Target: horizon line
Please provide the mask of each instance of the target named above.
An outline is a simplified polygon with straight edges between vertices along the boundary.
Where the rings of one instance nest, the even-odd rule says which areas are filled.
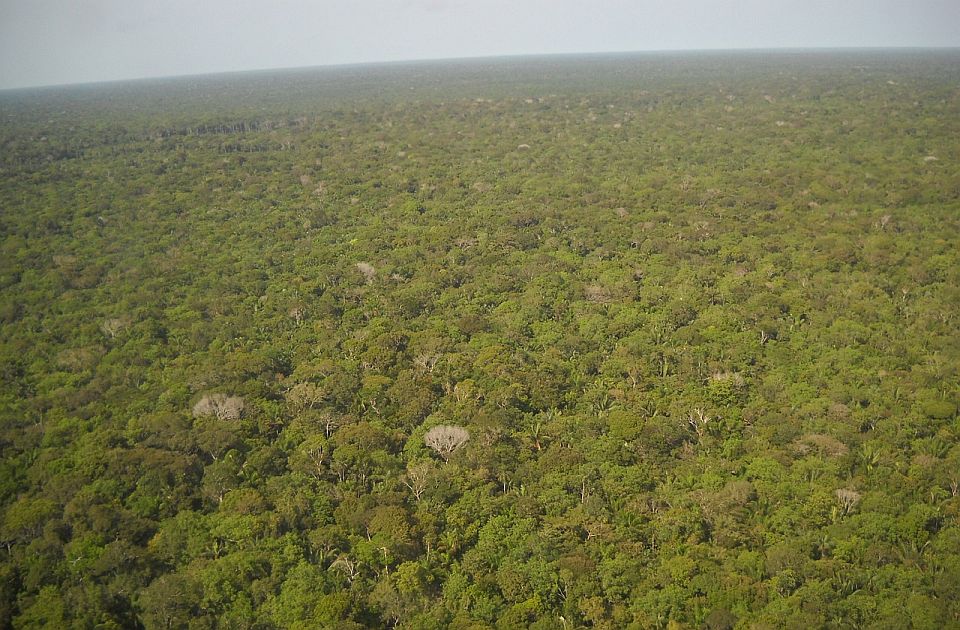
[[[491,55],[474,55],[447,57],[429,57],[388,60],[378,60],[292,66],[279,66],[207,71],[193,73],[152,75],[60,83],[22,85],[10,87],[0,87],[0,93],[7,92],[79,87],[155,81],[162,81],[274,72],[285,72],[360,67],[376,67],[414,64],[513,59],[615,55],[733,53],[776,53],[793,52],[800,53],[890,51],[960,51],[960,46],[905,46],[810,46],[707,48],[677,48],[530,53],[511,53]]]

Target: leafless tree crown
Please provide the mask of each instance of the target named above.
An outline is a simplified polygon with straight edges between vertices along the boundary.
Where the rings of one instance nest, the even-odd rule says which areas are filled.
[[[244,402],[242,398],[238,396],[227,396],[226,394],[217,393],[204,395],[193,407],[193,413],[194,417],[213,416],[220,420],[233,420],[241,418],[244,408]]]
[[[440,425],[431,429],[425,434],[424,438],[426,445],[433,449],[446,461],[452,453],[464,445],[470,438],[469,432],[463,427],[451,425]]]
[[[835,490],[835,494],[839,502],[844,515],[849,514],[861,499],[860,493],[850,489],[842,489],[844,488]]]
[[[370,264],[365,262],[359,262],[355,264],[358,270],[364,277],[367,283],[370,284],[373,282],[376,276],[376,271],[374,267]]]

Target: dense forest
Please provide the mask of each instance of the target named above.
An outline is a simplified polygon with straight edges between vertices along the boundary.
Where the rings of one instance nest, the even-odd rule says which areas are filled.
[[[707,53],[558,57],[401,64],[239,74],[0,92],[0,628],[673,628],[958,628],[960,615],[960,51]]]

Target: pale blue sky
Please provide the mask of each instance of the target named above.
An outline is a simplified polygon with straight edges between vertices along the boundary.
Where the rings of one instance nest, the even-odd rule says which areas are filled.
[[[960,0],[357,0],[0,0],[0,88],[254,69],[416,59],[575,52],[798,47],[960,47]]]

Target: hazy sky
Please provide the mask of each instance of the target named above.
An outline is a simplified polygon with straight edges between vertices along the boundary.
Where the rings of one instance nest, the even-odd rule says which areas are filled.
[[[960,46],[960,0],[0,0],[0,88],[250,69],[416,59],[542,53],[727,48],[909,46]]]

